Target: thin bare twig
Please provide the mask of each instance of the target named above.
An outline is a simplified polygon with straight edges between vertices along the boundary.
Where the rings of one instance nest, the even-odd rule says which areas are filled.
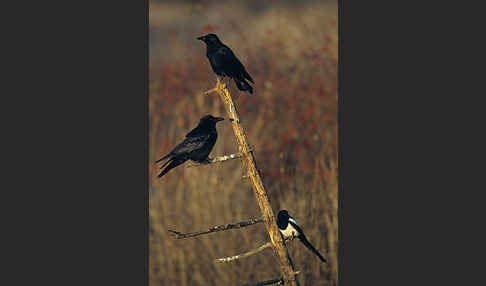
[[[216,158],[208,158],[208,160],[207,161],[202,163],[192,162],[186,166],[189,168],[192,167],[197,167],[203,165],[211,164],[225,161],[243,157],[245,154],[241,152],[239,152],[233,154],[215,157]]]
[[[283,277],[280,277],[275,279],[263,281],[252,284],[246,284],[240,286],[256,286],[273,285],[282,285],[283,283]]]
[[[257,248],[245,253],[236,255],[229,257],[221,258],[213,260],[217,263],[221,263],[233,261],[238,259],[247,257],[253,255],[262,251],[267,248],[272,246],[272,242],[268,242],[263,245]]]
[[[204,92],[204,95],[208,95],[213,92],[215,92],[219,89],[216,88],[212,88],[214,89],[211,89],[207,91]]]
[[[257,248],[242,254],[240,254],[228,257],[216,259],[214,261],[217,263],[231,262],[232,261],[250,256],[260,252],[267,248],[272,246],[272,242],[268,242]],[[284,240],[284,241],[288,240],[290,241],[294,239],[296,237],[292,236],[285,239]]]
[[[182,233],[172,230],[167,230],[170,232],[174,234],[176,239],[180,239],[193,237],[197,236],[214,232],[223,231],[225,230],[236,229],[249,226],[255,224],[263,222],[263,220],[261,219],[249,219],[251,220],[241,222],[226,224],[228,225],[221,225],[213,227],[207,230],[193,232],[187,233]]]

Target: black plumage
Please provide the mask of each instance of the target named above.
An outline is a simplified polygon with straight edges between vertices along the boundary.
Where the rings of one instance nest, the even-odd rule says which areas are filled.
[[[307,239],[304,234],[302,230],[294,218],[289,215],[287,210],[280,210],[277,216],[277,224],[280,231],[284,238],[287,238],[293,236],[297,237],[306,247],[319,257],[322,262],[328,262],[314,247]]]
[[[156,163],[169,159],[159,168],[161,169],[167,166],[158,176],[159,178],[163,176],[172,169],[189,160],[202,163],[207,162],[210,153],[216,142],[218,136],[217,131],[215,126],[217,122],[224,120],[224,118],[214,117],[211,115],[206,115],[200,119],[198,126],[189,132],[184,140],[171,151],[171,152],[155,162]]]
[[[207,50],[206,54],[212,68],[216,75],[223,77],[227,76],[233,79],[239,90],[244,91],[248,91],[251,95],[253,92],[253,88],[247,81],[254,83],[253,79],[248,73],[243,65],[228,46],[224,45],[215,34],[207,34],[207,35],[196,38],[206,43]]]

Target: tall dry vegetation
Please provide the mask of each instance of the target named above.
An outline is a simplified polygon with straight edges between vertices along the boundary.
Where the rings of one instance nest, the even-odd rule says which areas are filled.
[[[211,260],[248,251],[268,241],[268,235],[262,223],[242,229],[220,232],[189,239],[174,240],[166,230],[171,229],[184,232],[260,217],[260,212],[248,181],[242,180],[243,168],[238,160],[194,168],[178,167],[159,180],[157,176],[159,169],[152,163],[181,141],[187,132],[196,125],[200,117],[208,113],[226,118],[226,113],[218,95],[203,96],[202,92],[215,86],[215,77],[205,56],[205,46],[194,38],[206,32],[214,32],[234,50],[256,82],[255,97],[240,93],[231,82],[230,91],[239,110],[250,143],[253,147],[274,212],[285,208],[299,221],[308,238],[329,260],[329,264],[323,264],[297,240],[290,244],[289,251],[296,269],[304,272],[299,279],[302,285],[337,285],[338,218],[337,213],[338,196],[337,133],[337,4],[332,2],[302,6],[274,6],[259,13],[253,13],[238,5],[167,4],[151,5],[151,34],[165,32],[164,38],[151,36],[150,107],[150,271],[150,285],[235,285],[270,279],[280,276],[278,264],[271,250],[231,263],[216,264]],[[217,125],[219,137],[211,156],[235,153],[237,146],[229,121],[224,121]]]

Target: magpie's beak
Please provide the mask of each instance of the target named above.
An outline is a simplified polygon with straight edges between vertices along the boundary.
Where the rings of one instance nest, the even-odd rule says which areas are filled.
[[[202,36],[195,39],[203,41],[204,40],[204,36]]]
[[[225,118],[217,117],[215,118],[215,122],[223,121],[224,119]]]

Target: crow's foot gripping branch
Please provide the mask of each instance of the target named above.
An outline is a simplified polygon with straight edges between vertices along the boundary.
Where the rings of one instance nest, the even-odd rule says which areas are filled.
[[[216,88],[222,90],[226,89],[227,88],[227,84],[225,83],[223,78],[217,77],[217,81]]]

